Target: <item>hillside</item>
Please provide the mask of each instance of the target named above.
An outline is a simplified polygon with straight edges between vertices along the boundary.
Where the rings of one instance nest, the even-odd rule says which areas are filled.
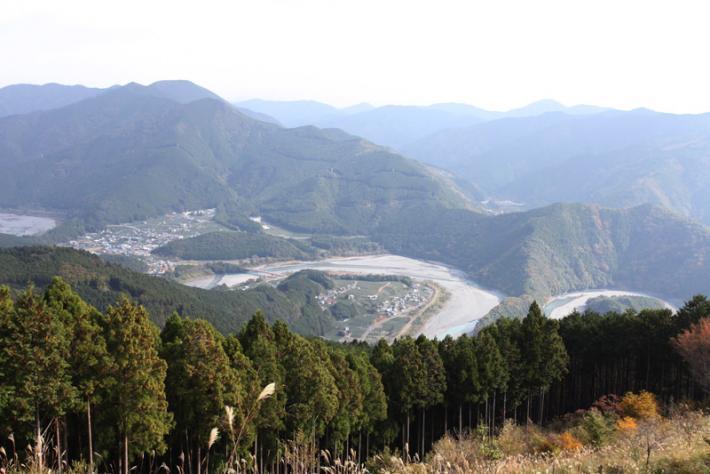
[[[157,255],[193,260],[232,260],[249,258],[253,256],[284,259],[305,259],[308,255],[309,245],[297,241],[260,234],[250,234],[242,232],[214,232],[195,237],[173,241],[152,251]]]
[[[647,205],[625,210],[615,210],[586,205],[554,205],[530,211],[488,217],[462,210],[433,211],[429,209],[421,209],[400,215],[378,229],[376,236],[391,252],[448,263],[468,272],[475,281],[513,296],[524,295],[542,297],[579,289],[612,287],[644,291],[681,299],[709,290],[710,262],[710,230],[659,208]]]
[[[261,233],[257,234],[244,232],[212,232],[194,237],[176,240],[154,250],[153,254],[168,257],[175,257],[188,260],[232,260],[249,259],[253,257],[287,260],[319,259],[334,255],[351,255],[376,252],[381,251],[381,247],[365,238],[356,238],[329,236],[314,236],[307,239],[289,239]]]
[[[230,209],[261,213],[272,222],[299,229],[337,233],[360,233],[376,219],[380,210],[403,207],[419,202],[436,203],[446,206],[464,206],[466,201],[421,165],[342,132],[309,127],[286,129],[247,117],[223,101],[208,98],[185,103],[165,98],[168,94],[184,100],[183,89],[130,84],[60,109],[0,119],[0,163],[7,170],[0,179],[0,206],[33,206],[61,211],[91,228],[140,219],[176,210],[209,208],[231,203]],[[33,187],[21,185],[32,181]]]
[[[204,290],[185,286],[163,278],[150,276],[129,270],[123,266],[107,263],[95,256],[88,253],[65,248],[24,247],[0,250],[0,284],[20,289],[30,282],[41,288],[49,284],[53,276],[61,276],[88,302],[102,310],[116,302],[121,293],[126,293],[148,309],[154,321],[160,326],[173,312],[207,319],[219,330],[225,333],[236,331],[257,311],[263,311],[269,321],[282,320],[301,334],[322,335],[332,326],[333,318],[329,313],[321,311],[312,297],[328,285],[328,279],[318,272],[293,274],[277,288],[264,285],[245,291]]]
[[[528,208],[558,202],[590,202],[612,207],[629,207],[646,203],[660,205],[708,224],[710,219],[710,115],[672,115],[643,110],[628,112],[613,111],[581,116],[558,113],[550,113],[534,117],[498,120],[461,129],[441,131],[404,148],[405,155],[439,166],[474,183],[495,198],[513,200],[525,204]]]

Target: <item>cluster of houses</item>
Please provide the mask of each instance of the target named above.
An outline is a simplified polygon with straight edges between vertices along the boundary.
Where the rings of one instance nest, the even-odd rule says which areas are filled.
[[[377,313],[390,317],[398,315],[405,311],[419,308],[428,302],[431,296],[431,289],[427,286],[423,286],[419,284],[415,283],[405,295],[401,296],[395,296],[388,300],[381,303],[377,308]]]
[[[331,306],[335,304],[341,296],[353,290],[357,289],[358,285],[358,281],[352,281],[352,282],[344,286],[328,290],[326,293],[318,295],[316,299],[322,309],[326,309]],[[354,300],[356,295],[350,294],[346,296],[350,300]]]
[[[66,243],[67,246],[88,251],[95,254],[116,255],[138,257],[148,266],[148,273],[155,274],[163,274],[173,270],[174,263],[156,256],[150,253],[155,249],[177,239],[196,236],[207,231],[206,226],[212,222],[215,214],[215,209],[201,210],[171,213],[157,219],[117,225],[110,225],[99,232],[89,233]]]

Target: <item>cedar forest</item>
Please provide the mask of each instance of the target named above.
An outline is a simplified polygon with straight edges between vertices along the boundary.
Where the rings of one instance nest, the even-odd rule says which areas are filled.
[[[279,460],[295,449],[327,450],[334,456],[353,456],[362,461],[374,452],[399,451],[404,456],[424,456],[443,435],[476,429],[493,433],[511,419],[520,424],[542,423],[589,406],[605,395],[645,390],[665,401],[703,399],[709,389],[706,370],[695,343],[707,333],[710,301],[698,295],[675,313],[668,310],[628,311],[622,314],[574,313],[559,321],[546,319],[535,302],[524,319],[502,319],[471,336],[438,340],[407,337],[370,346],[363,343],[338,344],[298,335],[280,321],[270,326],[259,312],[236,334],[220,334],[207,321],[172,315],[161,330],[151,322],[145,309],[125,297],[102,313],[83,301],[68,284],[56,277],[43,293],[31,287],[16,293],[6,287],[0,288],[0,438],[4,456],[11,459],[28,458],[61,471],[76,462],[85,462],[89,470],[154,472],[157,466],[194,474],[208,471],[211,466],[267,466],[270,471],[278,470]]]

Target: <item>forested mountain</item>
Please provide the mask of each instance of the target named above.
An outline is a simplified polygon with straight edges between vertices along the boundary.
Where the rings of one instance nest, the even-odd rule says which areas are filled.
[[[592,115],[578,116],[559,113],[551,113],[534,117],[497,120],[465,128],[443,131],[412,144],[404,150],[404,154],[441,167],[472,182],[495,198],[513,200],[531,207],[557,202],[591,202],[613,207],[627,207],[645,203],[657,204],[709,224],[710,218],[710,114],[694,115],[677,115],[658,113],[647,110],[636,110],[629,112],[611,111]]]
[[[225,333],[238,330],[256,311],[263,311],[271,322],[282,321],[299,333],[309,335],[322,335],[330,328],[334,318],[329,312],[321,310],[314,297],[333,285],[330,279],[319,272],[299,272],[286,279],[277,287],[262,285],[246,291],[204,290],[185,286],[164,278],[147,275],[130,270],[122,266],[108,263],[89,253],[66,248],[34,247],[0,249],[0,285],[8,285],[17,289],[24,287],[30,282],[40,288],[46,287],[51,281],[53,276],[59,276],[72,285],[85,301],[103,310],[115,303],[122,294],[127,294],[146,307],[157,325],[162,326],[167,318],[174,312],[207,319],[219,330]]]
[[[0,162],[6,171],[0,179],[0,207],[35,206],[63,211],[91,227],[139,219],[175,210],[216,207],[225,203],[239,203],[229,209],[258,210],[273,221],[294,227],[340,233],[361,233],[382,207],[395,208],[422,201],[462,207],[466,202],[421,165],[342,132],[311,127],[288,129],[246,117],[224,101],[209,98],[182,103],[205,94],[180,84],[156,84],[146,87],[135,84],[114,88],[98,96],[59,109],[0,119]]]
[[[687,298],[694,294],[710,290],[710,232],[707,228],[658,207],[646,205],[620,211],[579,204],[558,204],[526,212],[487,216],[457,209],[432,212],[422,209],[399,214],[378,229],[376,238],[394,252],[448,263],[468,272],[474,280],[512,295],[548,296],[578,289],[614,287],[647,291],[671,298]]]

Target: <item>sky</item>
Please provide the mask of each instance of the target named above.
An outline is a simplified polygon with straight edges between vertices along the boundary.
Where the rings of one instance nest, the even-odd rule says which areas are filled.
[[[134,81],[145,84],[164,79],[189,79],[230,100],[257,98],[284,100],[311,99],[342,106],[358,103],[422,105],[441,102],[462,102],[494,110],[505,110],[548,97],[569,105],[582,103],[626,109],[645,107],[666,112],[693,113],[710,111],[710,1],[560,0],[423,1],[413,0],[322,0],[138,1],[10,0],[0,3],[0,84],[58,82],[102,87]]]

